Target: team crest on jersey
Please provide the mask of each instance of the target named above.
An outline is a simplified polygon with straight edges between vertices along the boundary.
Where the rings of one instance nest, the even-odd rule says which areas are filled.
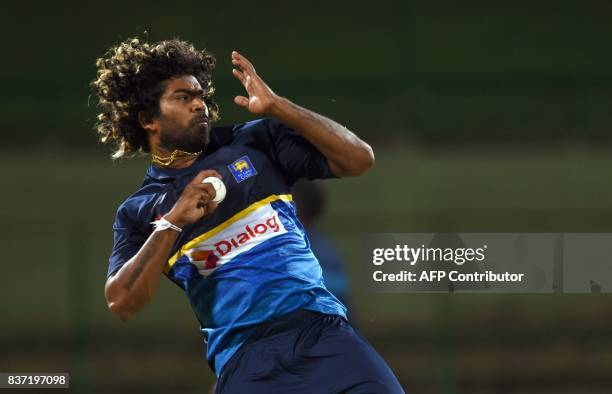
[[[248,155],[245,155],[236,160],[231,164],[228,167],[233,176],[236,180],[239,183],[257,174],[257,172],[249,158]]]

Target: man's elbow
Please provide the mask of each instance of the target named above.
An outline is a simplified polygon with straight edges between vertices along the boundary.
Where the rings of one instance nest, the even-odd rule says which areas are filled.
[[[344,170],[342,176],[358,176],[363,174],[373,166],[375,162],[375,158],[374,153],[372,149],[369,145],[366,145],[359,154],[354,156],[350,168]]]
[[[113,315],[122,321],[127,321],[133,317],[136,312],[123,303],[115,302],[108,302],[108,308],[112,315]]]
[[[374,164],[375,162],[375,156],[372,148],[368,144],[364,149],[363,157],[360,161],[360,167],[359,169],[361,174],[365,172],[371,168]]]
[[[372,149],[368,144],[363,149],[353,154],[342,162],[342,161],[333,162],[328,160],[331,172],[338,178],[347,177],[358,176],[364,173],[374,165],[375,159],[374,153]]]
[[[106,296],[107,306],[112,315],[113,315],[122,321],[126,321],[130,319],[138,312],[149,302],[150,298],[141,296],[139,297],[135,294],[126,293],[122,294],[113,294],[109,287],[107,287],[105,295]]]

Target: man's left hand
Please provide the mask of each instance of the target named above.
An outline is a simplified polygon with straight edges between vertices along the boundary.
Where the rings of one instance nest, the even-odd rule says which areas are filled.
[[[233,74],[243,85],[248,94],[248,98],[244,96],[236,96],[233,101],[238,105],[247,109],[252,113],[257,115],[262,114],[269,114],[280,99],[257,74],[252,64],[247,58],[235,51],[232,51],[232,63],[236,68],[232,69]]]

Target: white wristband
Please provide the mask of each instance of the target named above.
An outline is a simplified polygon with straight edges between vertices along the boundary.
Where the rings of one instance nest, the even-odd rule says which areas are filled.
[[[162,218],[156,221],[150,223],[155,226],[154,231],[154,232],[158,231],[162,231],[167,229],[171,229],[176,231],[180,233],[182,230],[181,228],[173,224],[167,220],[163,217]]]

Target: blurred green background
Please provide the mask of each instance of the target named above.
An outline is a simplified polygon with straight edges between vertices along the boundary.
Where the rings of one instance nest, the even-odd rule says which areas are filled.
[[[204,359],[204,344],[185,296],[166,280],[152,303],[132,321],[122,324],[107,313],[103,293],[115,208],[138,187],[148,163],[146,158],[112,162],[108,148],[98,145],[93,128],[95,106],[87,85],[95,75],[94,60],[119,40],[146,32],[151,41],[179,36],[213,52],[219,61],[214,75],[223,124],[252,119],[231,102],[242,87],[231,77],[230,53],[233,48],[246,53],[274,91],[345,124],[373,145],[378,159],[374,168],[362,177],[324,183],[329,205],[321,227],[337,242],[350,265],[355,322],[390,364],[407,390],[413,393],[599,393],[612,391],[612,299],[607,295],[544,295],[372,294],[362,290],[359,257],[361,236],[374,232],[612,232],[612,184],[606,180],[611,169],[612,83],[612,3],[600,1],[489,2],[478,0],[467,3],[421,0],[398,2],[194,2],[95,2],[15,3],[3,5],[0,30],[4,38],[0,86],[2,192],[0,199],[0,245],[5,254],[1,285],[0,372],[70,372],[74,393],[203,393],[214,379]]]

